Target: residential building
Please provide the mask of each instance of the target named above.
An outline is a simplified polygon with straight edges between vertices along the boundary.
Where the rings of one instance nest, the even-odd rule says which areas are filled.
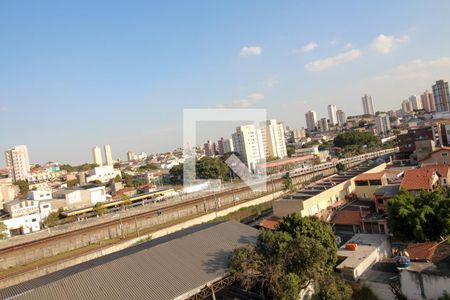
[[[224,143],[224,153],[234,152],[234,147],[233,140],[231,139],[225,139],[223,145]]]
[[[275,120],[268,120],[265,124],[261,124],[261,132],[263,140],[264,147],[265,153],[265,157],[282,158],[287,157],[286,143],[284,137],[284,127],[282,123],[279,123]]]
[[[120,170],[114,169],[114,167],[105,165],[105,166],[96,167],[92,169],[89,170],[89,174],[86,178],[87,183],[92,182],[98,180],[103,183],[106,183],[116,178],[116,176],[120,176],[121,178],[121,174]]]
[[[40,229],[41,218],[39,212],[37,212],[32,214],[24,215],[13,218],[1,220],[6,226],[8,230],[9,235],[12,236],[26,234],[33,232],[39,231]]]
[[[106,200],[106,191],[104,186],[100,186],[92,184],[88,184],[86,185],[72,188],[60,189],[52,192],[52,199],[61,199],[65,200],[65,206],[70,209],[82,207],[96,204],[98,202],[102,202]]]
[[[204,150],[205,156],[212,157],[214,157],[216,154],[216,144],[210,140],[208,140],[204,145]]]
[[[402,107],[403,114],[407,114],[412,112],[413,110],[413,108],[411,102],[407,99],[408,100],[403,100],[401,105]]]
[[[308,131],[315,131],[317,126],[317,116],[315,111],[311,110],[305,114],[305,118]]]
[[[26,145],[18,145],[6,151],[5,150],[6,165],[9,171],[9,177],[15,182],[21,180],[27,180],[30,172],[30,166],[28,152]]]
[[[93,160],[94,164],[98,164],[96,165],[101,166],[103,165],[102,154],[101,148],[97,146],[95,146],[94,148],[93,146],[92,152],[93,156]]]
[[[134,153],[132,151],[128,151],[127,154],[127,160],[129,161],[133,161],[134,159]]]
[[[413,95],[409,97],[409,101],[411,104],[413,110],[418,110],[422,109],[422,105],[421,98],[415,95]]]
[[[252,170],[256,170],[256,165],[265,159],[265,155],[263,139],[262,135],[261,130],[251,123],[250,125],[237,126],[236,131],[232,136],[235,151],[239,153],[241,161],[246,164],[248,168]]]
[[[386,136],[391,129],[390,117],[385,113],[379,113],[375,118],[375,124],[378,136]]]
[[[104,147],[105,157],[105,161],[107,166],[113,166],[113,162],[112,153],[110,145],[105,145]]]
[[[428,112],[433,112],[436,110],[434,96],[432,92],[427,90],[421,96],[421,102],[423,109],[424,109]]]
[[[293,143],[296,143],[300,141],[306,137],[306,132],[304,128],[300,128],[298,129],[293,129],[290,133],[291,137],[290,138]]]
[[[221,137],[217,142],[217,150],[220,156],[223,156],[225,153],[224,141],[225,141],[223,137]]]
[[[362,98],[363,111],[365,115],[374,115],[374,111],[373,106],[372,97],[365,94]]]
[[[340,127],[342,127],[346,122],[346,118],[347,120],[345,112],[342,110],[337,110],[336,115],[337,113],[337,122]]]
[[[419,161],[420,165],[430,165],[434,164],[441,165],[450,165],[450,147],[442,147],[437,149]]]
[[[143,152],[139,153],[135,153],[132,151],[128,151],[127,154],[127,160],[130,161],[138,161],[147,159],[148,157],[147,153]]]
[[[450,110],[450,94],[449,89],[448,82],[444,82],[443,80],[438,80],[440,81],[436,81],[435,85],[432,86],[436,109],[437,112],[449,112]]]
[[[15,198],[19,193],[19,187],[16,185],[14,185],[11,178],[0,178],[0,209],[3,209],[3,204],[6,202],[14,200]]]
[[[421,190],[428,191],[432,191],[436,189],[439,185],[439,179],[440,175],[433,169],[427,168],[421,168],[415,169],[406,170],[403,178],[400,185],[400,189],[403,189],[416,194],[420,193]]]
[[[330,125],[333,126],[337,124],[338,124],[337,114],[337,110],[336,105],[332,104],[328,105],[328,114],[330,122]]]
[[[321,132],[324,132],[329,130],[328,122],[326,118],[321,118],[318,122],[318,127]]]

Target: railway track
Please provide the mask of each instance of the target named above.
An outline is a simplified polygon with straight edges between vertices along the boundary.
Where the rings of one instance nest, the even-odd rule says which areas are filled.
[[[193,199],[187,200],[177,203],[172,203],[165,206],[157,207],[151,207],[148,211],[136,213],[136,214],[85,227],[72,230],[44,237],[36,240],[28,241],[14,245],[5,247],[0,249],[0,255],[28,247],[34,247],[40,245],[74,236],[104,228],[110,227],[122,223],[134,222],[135,220],[156,215],[161,211],[167,211],[176,210],[187,206],[191,206],[197,204],[201,204],[205,201],[213,197],[218,198],[232,194],[236,195],[245,191],[250,191],[249,187],[246,186],[224,191],[213,195],[208,195]],[[320,170],[316,169],[309,171],[299,173],[295,172],[290,174],[292,178],[313,174],[319,175],[320,172],[335,167],[335,163],[327,165]],[[282,178],[273,178],[266,182],[268,189],[272,192],[271,186],[282,181]],[[360,156],[361,162],[376,156],[378,152]],[[230,205],[224,205],[220,208],[224,208],[249,201],[250,199],[246,200],[240,200]],[[353,157],[352,162],[357,161],[358,157]],[[381,151],[380,155],[386,155],[385,151]]]

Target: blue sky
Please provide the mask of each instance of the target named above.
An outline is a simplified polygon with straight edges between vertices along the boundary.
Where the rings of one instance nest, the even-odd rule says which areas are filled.
[[[0,6],[0,116],[2,123],[0,134],[0,150],[19,144],[27,144],[32,162],[40,163],[50,160],[73,163],[91,161],[90,150],[93,145],[111,144],[114,156],[124,158],[127,150],[152,152],[169,150],[182,144],[182,108],[247,107],[267,108],[269,116],[283,121],[292,127],[304,126],[304,113],[310,109],[316,110],[319,116],[326,116],[326,105],[335,104],[349,115],[362,113],[360,96],[366,92],[373,96],[376,110],[399,109],[401,100],[412,94],[420,94],[439,79],[450,80],[450,1],[170,1],[1,1]],[[203,134],[215,138],[231,134],[230,130]]]

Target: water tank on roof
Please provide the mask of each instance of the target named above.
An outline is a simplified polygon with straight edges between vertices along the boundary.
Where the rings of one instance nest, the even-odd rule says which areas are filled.
[[[400,268],[405,268],[411,265],[411,261],[409,257],[398,254],[394,259],[396,263],[396,266]]]

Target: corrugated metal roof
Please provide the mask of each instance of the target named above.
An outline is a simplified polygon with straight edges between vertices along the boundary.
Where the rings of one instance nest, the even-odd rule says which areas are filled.
[[[155,240],[63,270],[30,281],[19,285],[0,290],[0,298],[14,297],[14,299],[154,299],[161,300],[187,296],[194,291],[203,287],[206,283],[217,280],[225,275],[229,255],[234,248],[250,243],[256,242],[258,231],[252,227],[232,221],[216,224],[207,224],[188,229],[170,236]]]

